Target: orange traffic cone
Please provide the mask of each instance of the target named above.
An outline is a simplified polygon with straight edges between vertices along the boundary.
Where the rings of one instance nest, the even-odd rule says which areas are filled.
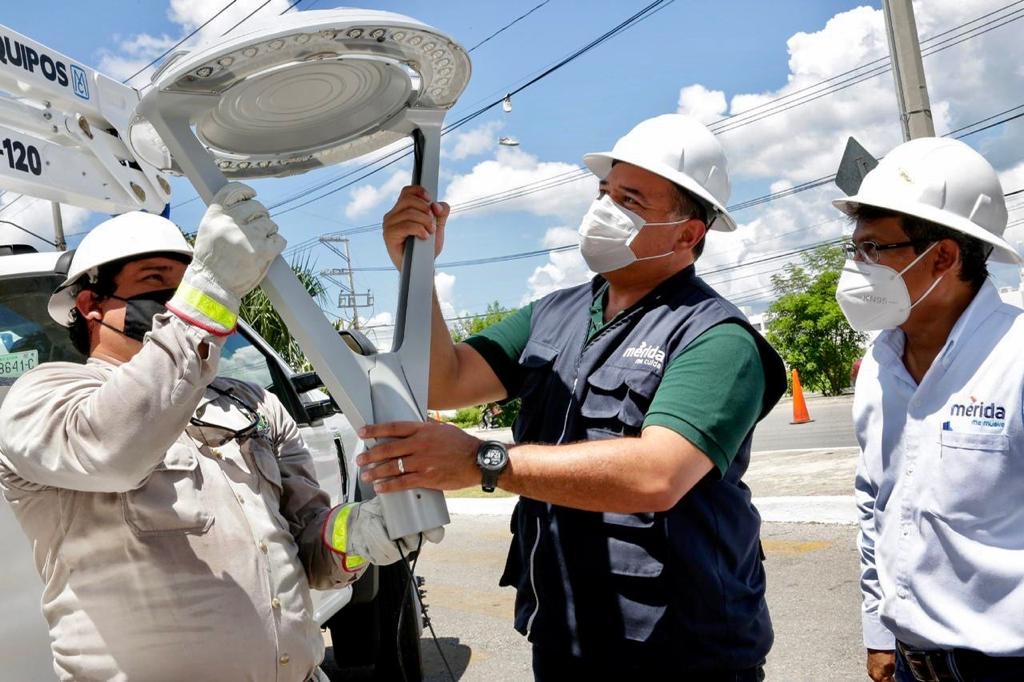
[[[800,424],[814,421],[810,417],[801,386],[797,369],[793,368],[792,374],[793,412],[793,419],[790,424]]]

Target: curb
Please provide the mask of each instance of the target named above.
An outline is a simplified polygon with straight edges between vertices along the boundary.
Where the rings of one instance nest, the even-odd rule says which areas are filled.
[[[787,496],[754,498],[753,502],[760,514],[763,522],[776,523],[814,523],[834,525],[855,525],[859,522],[854,495],[848,496]],[[489,499],[473,498],[447,498],[448,512],[453,515],[490,516],[509,516],[519,498],[518,496]]]

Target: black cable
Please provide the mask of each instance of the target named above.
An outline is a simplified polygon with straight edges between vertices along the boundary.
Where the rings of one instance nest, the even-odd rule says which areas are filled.
[[[246,21],[271,2],[271,0],[265,0],[262,4],[258,6],[252,11],[231,27],[220,34],[220,37],[224,37],[240,25]]]
[[[466,50],[468,54],[472,52],[512,26],[525,18],[550,2],[550,0],[544,0],[544,1],[530,9],[530,10],[516,18],[511,22],[502,27],[478,43]]]
[[[134,78],[165,57],[192,37],[219,16],[238,0],[231,0],[209,19],[198,26],[187,35],[127,78],[120,82],[126,83]]]
[[[888,72],[891,68],[891,60],[887,55],[865,63],[848,70],[773,99],[732,115],[724,117],[709,124],[709,128],[715,129],[718,124],[727,123],[727,125],[718,127],[730,129],[739,125],[729,126],[728,122],[740,123],[732,119],[750,119],[745,122],[753,122],[767,116],[754,115],[758,111],[776,104],[782,105],[784,100],[791,99],[802,93],[867,68],[875,66],[870,73],[861,73],[854,77],[836,84],[847,83],[852,85]],[[1022,4],[1023,0],[1018,0],[974,19],[922,40],[920,45],[930,48],[934,47],[933,43],[940,37],[961,29],[1015,5]],[[973,27],[956,36],[940,41],[936,45],[964,36],[992,23],[1004,20],[1024,10],[1017,10],[998,18],[979,27]],[[827,87],[824,91],[808,94],[819,95],[826,92],[833,92],[846,88],[837,88],[833,90]],[[775,114],[793,107],[779,108],[775,107]],[[814,97],[800,103],[805,103],[818,98]],[[941,48],[953,47],[951,43]],[[936,49],[927,53],[931,54],[940,50]],[[1015,20],[1022,17],[1018,16],[1009,21]],[[971,36],[981,35],[984,31]],[[793,104],[791,101],[784,104]]]
[[[717,134],[730,131],[811,102],[849,88],[860,83],[890,72],[891,68],[888,58],[883,58],[886,63],[869,71],[847,79],[818,92],[807,95],[791,102],[780,103],[786,96],[775,99],[781,104],[755,116],[749,117],[718,127],[708,126]],[[975,31],[977,27],[952,38],[947,39],[947,44],[922,50],[922,57],[931,55],[947,49],[1024,17],[1024,9],[1013,12],[1019,15],[1008,19],[1009,15],[999,18],[1006,21],[968,36],[971,31]],[[736,117],[741,117],[747,112],[742,112]],[[960,38],[954,42],[948,42],[956,38]]]
[[[972,131],[956,136],[955,139],[960,139],[1006,123],[1022,117],[1024,117],[1024,112],[1022,112],[1017,114],[995,122]]]
[[[988,121],[997,117],[1008,113],[1017,109],[1024,108],[1024,104],[1018,105],[979,120],[975,122],[947,132],[944,136],[949,136]]]
[[[398,627],[400,632],[402,615],[406,598],[415,581],[415,569],[420,556],[423,542],[423,536],[420,532],[416,555],[410,565],[399,541],[395,543],[402,558],[402,564],[406,567],[408,574],[407,588],[403,590],[402,600],[399,609]],[[451,681],[456,682],[456,677],[441,647],[419,590],[416,585],[416,597],[419,603],[423,619],[429,631]],[[399,655],[399,664],[402,668],[401,658]],[[405,679],[403,668],[403,679]]]
[[[633,15],[592,41],[561,60],[524,84],[508,93],[508,95],[516,94],[558,70],[608,40],[647,18],[675,0],[656,0]],[[384,159],[404,151],[400,157],[352,181],[275,214],[279,215],[340,191],[408,156],[411,152],[411,144],[389,154]],[[505,97],[501,97],[469,114],[444,127],[441,132],[442,136],[462,126],[503,102]],[[323,188],[330,184],[379,162],[376,160],[344,175],[322,183],[318,188]],[[273,209],[291,201],[286,199],[278,202],[268,208]],[[293,196],[297,198],[307,196],[311,190],[307,189]]]
[[[850,87],[856,84],[877,76],[889,70],[890,66],[886,63],[884,67],[875,69],[867,74],[863,74],[837,83],[834,87],[793,102],[789,102],[784,106],[776,108],[748,120],[735,121],[732,125],[723,126],[713,131],[717,134],[724,132],[761,120],[770,116],[809,102]],[[549,74],[590,49],[641,20],[650,16],[661,2],[656,2],[647,6],[617,26],[545,71],[522,86],[510,92],[510,96],[515,94]],[[1024,17],[1024,13],[1007,20],[1010,15],[1006,15],[982,25],[989,28],[964,38],[964,34],[976,31],[979,27],[975,27],[964,33],[948,38],[946,42],[956,39],[960,39],[955,42],[943,45],[928,52],[929,55],[948,48],[1016,20]],[[501,98],[456,121],[443,129],[442,135],[453,130],[501,103],[505,98]],[[305,201],[294,208],[303,206],[342,190],[384,168],[392,164],[390,163],[374,171],[369,172],[353,181],[345,184],[321,195]],[[961,28],[1016,4],[1020,4],[1022,0],[1017,1],[1000,9],[955,27],[937,35],[938,37]],[[819,182],[818,187],[834,180],[834,175],[811,182]],[[790,190],[783,191],[782,197],[802,190],[794,188]],[[870,62],[838,76],[842,76],[862,68],[875,62]],[[763,200],[755,203],[739,207],[744,208],[764,202]],[[287,200],[276,203],[274,207],[289,202]],[[1023,8],[1010,14],[1016,14],[1024,12]],[[340,177],[321,185],[326,186]],[[308,196],[308,191],[307,191],[298,196]],[[999,21],[1003,22],[993,26],[989,25]],[[744,112],[734,115],[742,117]],[[882,61],[888,62],[888,58],[882,58]],[[371,164],[359,168],[358,170],[366,168]],[[289,208],[280,213],[293,209]],[[827,80],[834,80],[837,76]],[[733,117],[728,117],[725,121],[729,120]],[[776,99],[783,99],[788,96]],[[806,187],[810,189],[814,187]]]
[[[41,236],[22,226],[7,220],[0,219],[0,223],[10,225],[52,246],[56,247],[56,243]]]

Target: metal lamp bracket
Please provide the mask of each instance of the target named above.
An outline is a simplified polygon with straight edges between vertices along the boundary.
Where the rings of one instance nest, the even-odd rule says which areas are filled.
[[[340,10],[291,14],[290,24],[252,31],[225,44],[176,59],[156,75],[157,81],[140,103],[132,125],[152,127],[164,143],[177,170],[186,175],[207,204],[228,179],[290,175],[363,154],[410,136],[416,152],[412,179],[436,197],[443,117],[468,80],[469,61],[461,47],[415,20],[385,12]],[[282,257],[276,258],[261,286],[354,428],[385,421],[422,421],[426,418],[433,281],[434,238],[408,241],[401,279],[394,346],[392,351],[360,356],[346,345]],[[380,495],[391,538],[397,540],[450,522],[442,492],[420,489]]]

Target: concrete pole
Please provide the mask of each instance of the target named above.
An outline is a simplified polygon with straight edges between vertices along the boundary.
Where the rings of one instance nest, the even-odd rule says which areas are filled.
[[[903,132],[904,141],[935,135],[915,19],[911,0],[883,0],[883,9]]]
[[[53,223],[54,241],[55,247],[59,250],[65,250],[67,247],[64,233],[61,208],[59,202],[53,201],[51,203]]]
[[[354,278],[349,248],[349,241],[347,238],[342,240],[344,244],[346,266],[347,270],[349,286],[349,290],[352,296],[351,302],[352,314],[351,328],[359,330],[360,326],[358,315],[358,302],[356,299],[356,293],[354,287]]]

